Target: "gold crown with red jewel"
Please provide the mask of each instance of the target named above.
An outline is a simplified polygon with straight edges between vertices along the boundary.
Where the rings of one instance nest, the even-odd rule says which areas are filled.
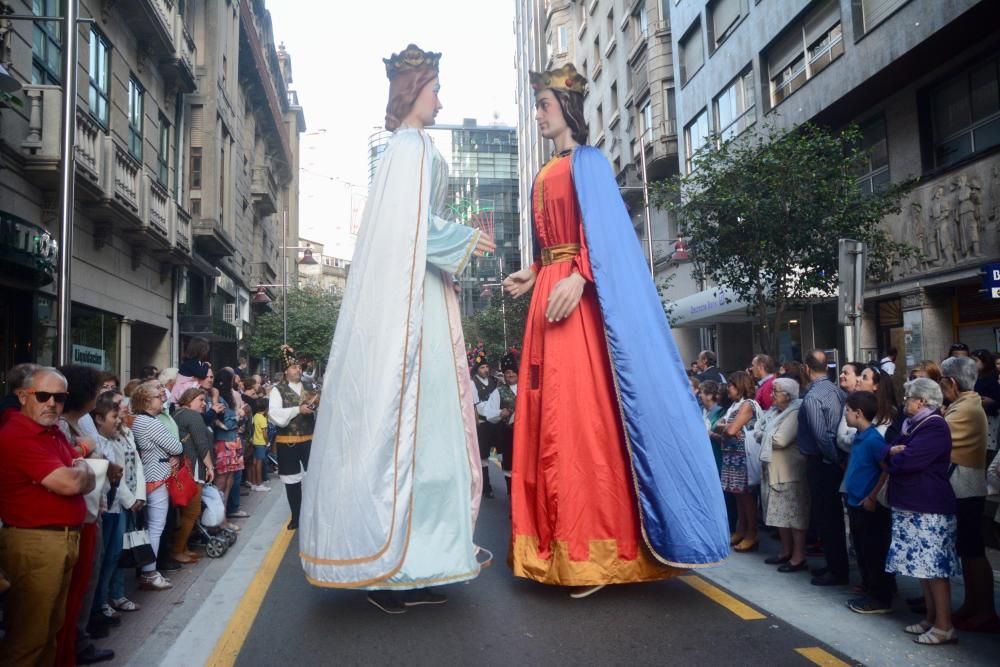
[[[397,54],[393,54],[389,59],[382,59],[386,67],[386,75],[390,81],[403,72],[419,69],[428,69],[437,71],[442,53],[425,52],[411,42],[406,49]]]
[[[552,89],[583,94],[586,88],[587,80],[578,72],[571,62],[559,68],[543,72],[529,72],[530,84],[536,94],[545,89]]]

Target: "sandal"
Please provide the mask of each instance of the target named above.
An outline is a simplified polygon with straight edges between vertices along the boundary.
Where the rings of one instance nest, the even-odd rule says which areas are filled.
[[[914,638],[914,642],[924,645],[941,645],[958,644],[958,639],[955,635],[955,631],[954,627],[946,631],[939,629],[935,627],[931,627],[928,631]]]
[[[922,635],[930,630],[933,626],[933,624],[925,620],[918,623],[907,626],[903,629],[905,633],[915,635]]]
[[[740,533],[731,533],[730,546],[734,546],[738,544],[744,540],[744,535]]]
[[[227,518],[233,518],[242,519],[249,518],[250,514],[243,510],[238,510],[238,511],[227,514]]]
[[[755,552],[759,549],[759,539],[752,539],[746,538],[733,547],[734,551],[742,553]]]
[[[142,608],[139,604],[132,601],[127,598],[123,597],[121,598],[111,600],[109,604],[115,610],[123,612],[131,612],[138,611]]]

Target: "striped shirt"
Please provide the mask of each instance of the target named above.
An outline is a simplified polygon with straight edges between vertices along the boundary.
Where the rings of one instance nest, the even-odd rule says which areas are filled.
[[[132,428],[132,432],[141,458],[146,483],[164,481],[170,476],[171,472],[169,457],[173,455],[182,455],[183,447],[179,439],[172,435],[160,421],[146,414],[137,414]]]
[[[837,444],[837,432],[847,395],[827,377],[822,377],[813,381],[806,391],[798,417],[797,443],[801,453],[806,456],[821,456],[826,463],[838,463],[839,459]]]

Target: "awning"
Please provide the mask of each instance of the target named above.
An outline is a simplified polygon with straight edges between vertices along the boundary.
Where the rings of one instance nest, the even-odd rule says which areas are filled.
[[[748,322],[752,319],[747,310],[749,305],[741,301],[730,289],[723,287],[714,287],[679,299],[670,303],[671,308],[670,321],[672,327],[702,327],[722,323],[735,323]]]

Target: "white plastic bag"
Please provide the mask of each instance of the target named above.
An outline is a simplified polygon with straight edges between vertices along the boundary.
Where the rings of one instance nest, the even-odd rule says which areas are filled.
[[[221,525],[225,519],[225,505],[222,498],[221,493],[214,485],[207,484],[203,486],[201,498],[204,505],[200,520],[203,526],[208,527],[215,527]]]

